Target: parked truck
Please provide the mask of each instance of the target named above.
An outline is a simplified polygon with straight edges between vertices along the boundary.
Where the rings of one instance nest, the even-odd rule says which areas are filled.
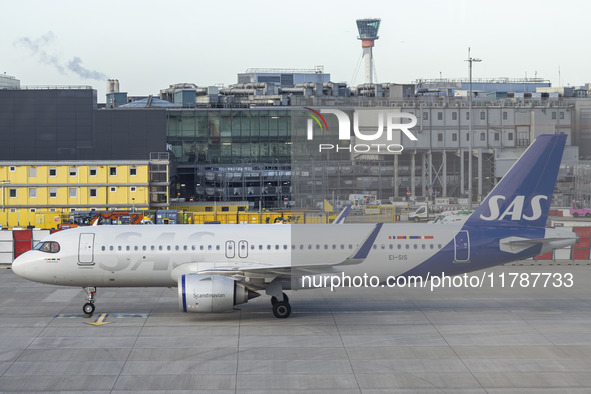
[[[410,212],[408,216],[409,220],[416,222],[423,221],[427,221],[431,219],[433,215],[430,215],[429,208],[427,204],[421,204],[414,212]]]

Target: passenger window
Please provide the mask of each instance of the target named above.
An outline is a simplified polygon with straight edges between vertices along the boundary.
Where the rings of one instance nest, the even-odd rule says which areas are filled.
[[[119,245],[118,247],[118,251],[121,251],[122,250],[122,246]]]
[[[441,249],[442,248],[441,244],[438,244],[438,249]]]
[[[111,245],[109,248],[110,251],[113,251],[114,249],[113,245],[112,247]]]
[[[134,250],[136,251],[140,249],[139,248],[136,244],[136,246],[134,246]]]
[[[349,248],[350,250],[353,249],[353,245],[351,244],[349,244]]]
[[[279,245],[275,245],[275,249],[278,250],[279,249]]]
[[[434,249],[434,245],[432,244],[430,244],[430,249]]]
[[[383,243],[381,246],[382,251],[384,248],[385,250],[385,246]]]
[[[271,245],[267,245],[267,250],[271,250]]]
[[[400,245],[399,243],[397,246],[397,249],[401,249],[402,247],[401,243]]]
[[[374,244],[372,247],[374,250],[377,249],[377,245]]]
[[[288,246],[284,244],[283,247],[284,250],[287,250],[288,248]]]
[[[389,249],[393,249],[393,244],[390,244],[389,247]]]
[[[212,250],[212,245],[208,245],[207,249],[210,250]]]
[[[320,249],[320,245],[318,244],[316,244],[316,249],[319,250]]]
[[[220,246],[218,245],[216,245],[216,250],[220,251],[218,250],[220,250]]]
[[[167,250],[170,251],[171,249],[171,245],[167,245]]]
[[[328,249],[328,245],[326,243],[324,246],[325,251],[326,250]]]
[[[158,250],[161,251],[163,250],[163,246],[161,245],[159,245]]]
[[[426,249],[426,245],[424,244],[422,244],[422,249]]]
[[[340,247],[342,250],[346,247],[345,246],[344,244],[341,244]]]
[[[130,251],[130,247],[128,244],[126,247],[126,251]]]
[[[410,245],[408,244],[406,244],[405,247],[406,249],[410,249]]]
[[[204,250],[204,246],[202,245],[200,245],[199,248],[200,251],[203,251]]]
[[[414,249],[418,249],[418,245],[416,244],[414,244],[413,247]]]
[[[310,244],[308,244],[308,249],[311,250],[312,249],[312,245]]]
[[[259,245],[259,250],[263,250],[263,245]]]
[[[101,248],[102,251],[105,251],[106,249],[105,245],[104,247],[103,245]]]
[[[145,251],[147,250],[147,248],[144,244],[144,246],[142,246],[142,250]]]

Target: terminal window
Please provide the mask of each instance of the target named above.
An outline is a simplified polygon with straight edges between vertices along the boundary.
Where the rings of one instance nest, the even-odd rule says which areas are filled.
[[[9,189],[9,197],[12,198],[16,198],[17,196],[17,189]]]
[[[69,175],[72,176],[77,176],[77,168],[75,167],[69,167]]]
[[[129,175],[132,176],[137,176],[137,168],[135,167],[131,167],[129,170]]]
[[[29,177],[36,177],[37,175],[37,168],[35,167],[29,167]]]
[[[97,168],[95,167],[90,167],[89,170],[89,176],[97,176]]]
[[[89,190],[89,196],[92,197],[97,197],[97,190],[96,188],[92,188],[90,189]]]
[[[54,177],[57,176],[57,168],[55,167],[51,167],[48,169],[48,173],[50,177]]]
[[[52,198],[57,198],[57,188],[49,188],[49,197]]]
[[[117,174],[117,167],[109,167],[109,175],[112,176],[116,176]]]

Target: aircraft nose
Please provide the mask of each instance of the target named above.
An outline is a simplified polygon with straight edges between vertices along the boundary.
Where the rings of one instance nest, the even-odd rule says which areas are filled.
[[[28,257],[26,252],[15,259],[12,263],[11,268],[14,273],[18,276],[23,278],[27,278],[27,265]]]

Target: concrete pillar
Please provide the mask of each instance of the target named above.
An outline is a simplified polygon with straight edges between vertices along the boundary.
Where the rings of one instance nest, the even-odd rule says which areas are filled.
[[[464,153],[463,149],[460,148],[459,153],[460,151],[460,156],[459,154],[460,160],[460,195],[464,196],[465,192],[465,188],[464,163]]]
[[[433,166],[432,159],[432,152],[431,150],[428,154],[428,174],[427,191],[428,189],[428,185],[434,184],[433,183],[433,177],[432,170]]]
[[[415,194],[415,170],[416,172],[415,160],[416,152],[413,152],[411,155],[411,188],[410,186],[411,192],[411,196],[414,196]]]
[[[482,189],[483,185],[482,181],[483,173],[483,163],[482,152],[482,148],[477,149],[478,159],[478,203],[480,203],[482,198]]]
[[[442,153],[442,197],[447,197],[447,166],[446,153],[444,150]]]
[[[398,177],[398,167],[399,155],[395,154],[397,155],[394,155],[394,183],[393,187],[394,191],[394,196],[397,197],[399,192],[398,187],[399,180]]]
[[[421,157],[421,187],[421,196],[425,197],[426,195],[426,190],[428,186],[426,181],[427,171],[426,166],[427,168],[427,154],[422,152]]]

